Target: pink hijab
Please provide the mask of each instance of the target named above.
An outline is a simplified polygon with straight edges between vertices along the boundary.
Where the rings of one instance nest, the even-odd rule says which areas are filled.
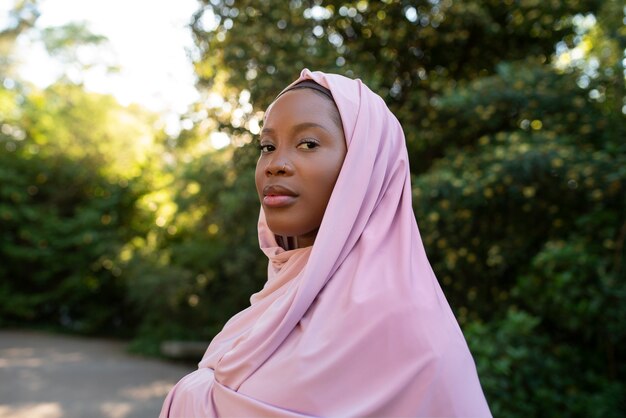
[[[261,211],[258,226],[260,247],[269,258],[268,279],[263,289],[251,297],[251,306],[231,318],[211,343],[197,370],[184,378],[171,390],[164,403],[160,417],[240,417],[369,416],[488,417],[490,413],[477,376],[475,365],[462,334],[426,257],[412,208],[409,166],[402,128],[383,100],[360,81],[305,69],[293,84],[309,78],[330,90],[340,112],[347,143],[347,153],[313,247],[286,251],[279,246]]]

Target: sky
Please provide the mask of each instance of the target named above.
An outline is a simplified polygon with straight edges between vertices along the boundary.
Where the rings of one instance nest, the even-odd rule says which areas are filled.
[[[119,73],[109,74],[101,69],[82,74],[85,87],[90,91],[113,94],[123,105],[138,103],[173,120],[177,114],[184,113],[188,106],[199,97],[194,85],[195,79],[191,63],[186,51],[193,48],[191,32],[187,25],[198,6],[197,0],[41,0],[40,14],[37,24],[38,28],[63,25],[72,21],[85,21],[92,32],[106,36],[110,42],[100,53],[103,59],[116,64],[120,69]],[[21,77],[43,87],[55,80],[60,75],[60,66],[51,61],[40,42],[32,35],[18,39],[19,68]],[[5,8],[0,5],[0,14],[5,15],[10,2],[3,1]]]

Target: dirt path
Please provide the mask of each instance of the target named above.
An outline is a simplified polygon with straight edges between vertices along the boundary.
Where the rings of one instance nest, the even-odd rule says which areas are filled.
[[[193,370],[193,366],[188,367],[130,355],[124,351],[124,344],[119,342],[23,331],[0,331],[0,418],[89,418],[93,417],[116,418],[140,418],[157,417],[164,398],[170,388],[179,378]]]

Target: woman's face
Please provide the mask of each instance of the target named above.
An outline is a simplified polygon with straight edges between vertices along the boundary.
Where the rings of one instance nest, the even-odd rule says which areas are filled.
[[[257,190],[264,210],[269,228],[275,235],[297,237],[298,248],[312,245],[322,220],[328,202],[342,165],[346,152],[346,142],[337,109],[330,100],[307,88],[301,88],[286,92],[278,98],[268,110],[260,138],[261,154],[257,164],[255,177]]]

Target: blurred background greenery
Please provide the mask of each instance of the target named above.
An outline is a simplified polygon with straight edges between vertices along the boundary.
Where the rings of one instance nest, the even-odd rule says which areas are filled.
[[[264,283],[266,260],[258,248],[256,232],[258,205],[252,178],[257,152],[254,143],[263,111],[275,95],[305,67],[358,77],[383,97],[404,126],[412,166],[414,207],[429,258],[470,344],[494,416],[619,416],[626,408],[625,362],[626,276],[626,170],[625,5],[623,0],[544,0],[292,1],[202,0],[190,21],[196,47],[190,51],[201,97],[181,118],[182,131],[172,135],[156,122],[157,115],[137,105],[123,106],[111,96],[89,92],[80,79],[63,76],[46,88],[39,88],[21,78],[13,59],[18,35],[33,29],[39,14],[37,0],[16,0],[6,27],[0,28],[0,326],[51,328],[86,334],[115,335],[132,339],[136,351],[156,354],[162,340],[210,340]],[[48,52],[79,73],[86,65],[75,51],[83,44],[96,48],[106,39],[78,23],[40,31]],[[215,148],[215,139],[229,140],[227,147]]]

